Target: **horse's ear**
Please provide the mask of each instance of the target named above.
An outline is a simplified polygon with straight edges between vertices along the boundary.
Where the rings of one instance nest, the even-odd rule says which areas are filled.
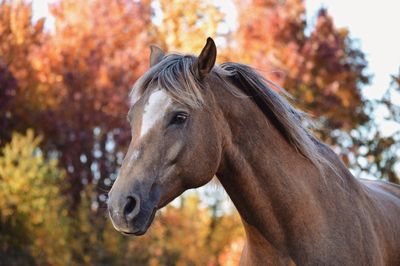
[[[150,67],[154,66],[155,65],[160,62],[163,58],[165,54],[163,50],[159,47],[156,45],[150,45],[150,51],[151,49],[150,58]]]
[[[207,40],[206,44],[202,50],[197,60],[197,64],[198,72],[201,78],[205,77],[212,69],[214,66],[216,60],[217,52],[216,46],[212,38],[208,37]]]

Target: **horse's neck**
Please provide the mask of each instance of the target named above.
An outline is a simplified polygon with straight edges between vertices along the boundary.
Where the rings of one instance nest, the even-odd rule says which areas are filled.
[[[244,222],[248,238],[252,238],[256,242],[264,240],[281,252],[287,251],[288,241],[298,235],[308,233],[304,230],[313,230],[313,224],[317,224],[324,219],[323,210],[329,204],[330,196],[340,198],[341,194],[326,193],[325,188],[330,185],[331,180],[323,178],[319,170],[308,160],[303,157],[288,143],[250,99],[240,99],[226,95],[221,98],[224,118],[225,140],[223,156],[217,176],[237,208]]]

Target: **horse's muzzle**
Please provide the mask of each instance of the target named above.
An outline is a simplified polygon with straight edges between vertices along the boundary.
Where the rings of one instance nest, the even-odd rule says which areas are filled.
[[[142,204],[141,199],[138,194],[131,193],[127,196],[119,195],[113,195],[110,192],[108,203],[108,209],[110,218],[115,229],[125,234],[143,235],[147,230],[151,223],[154,217],[157,208],[151,207],[147,207]]]

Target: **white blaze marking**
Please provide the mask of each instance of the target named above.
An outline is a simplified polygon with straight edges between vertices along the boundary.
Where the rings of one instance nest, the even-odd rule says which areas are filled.
[[[156,122],[162,118],[165,112],[169,106],[172,102],[169,96],[165,92],[161,90],[157,90],[151,94],[145,106],[142,121],[141,129],[140,138],[147,134],[148,131],[154,126]]]

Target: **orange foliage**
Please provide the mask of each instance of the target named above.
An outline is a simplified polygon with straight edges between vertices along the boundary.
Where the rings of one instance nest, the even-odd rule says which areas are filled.
[[[34,53],[32,59],[35,72],[42,85],[37,88],[47,95],[46,110],[39,115],[42,132],[47,136],[45,146],[47,150],[61,150],[61,162],[68,171],[71,186],[69,193],[73,206],[79,203],[80,193],[84,186],[81,182],[92,183],[95,175],[101,186],[105,186],[103,181],[111,176],[117,167],[116,154],[120,149],[124,149],[130,135],[124,115],[128,109],[128,94],[133,83],[148,67],[148,46],[151,40],[149,31],[143,31],[144,27],[151,30],[151,9],[148,3],[144,2],[98,0],[90,1],[67,0],[51,4],[51,11],[55,18],[55,29]],[[109,141],[115,142],[115,148],[109,150],[106,146]],[[55,134],[58,138],[50,138]]]
[[[282,85],[293,96],[299,106],[320,120],[324,126],[333,129],[340,129],[348,131],[356,126],[365,122],[367,118],[363,109],[364,101],[361,95],[360,86],[369,82],[369,78],[365,74],[366,63],[363,53],[353,45],[346,29],[336,29],[331,18],[325,9],[320,10],[314,26],[307,25],[305,18],[305,9],[303,0],[277,1],[279,0],[255,1],[237,1],[240,22],[238,30],[234,34],[237,47],[234,46],[233,58],[256,66],[267,77]],[[321,131],[321,137],[328,141],[333,136]],[[310,35],[306,32],[311,30]]]
[[[41,108],[45,96],[35,93],[40,84],[36,77],[33,68],[31,59],[32,51],[41,45],[44,37],[43,30],[43,19],[33,24],[31,5],[20,1],[0,1],[0,87],[2,99],[0,108],[1,134],[0,145],[3,145],[10,140],[12,130],[18,130],[23,131],[30,122],[32,111]]]
[[[218,258],[218,261],[220,265],[230,266],[234,266],[239,265],[240,259],[245,242],[243,238],[240,238],[235,241],[233,241],[230,245],[225,247],[224,251],[220,255]]]

